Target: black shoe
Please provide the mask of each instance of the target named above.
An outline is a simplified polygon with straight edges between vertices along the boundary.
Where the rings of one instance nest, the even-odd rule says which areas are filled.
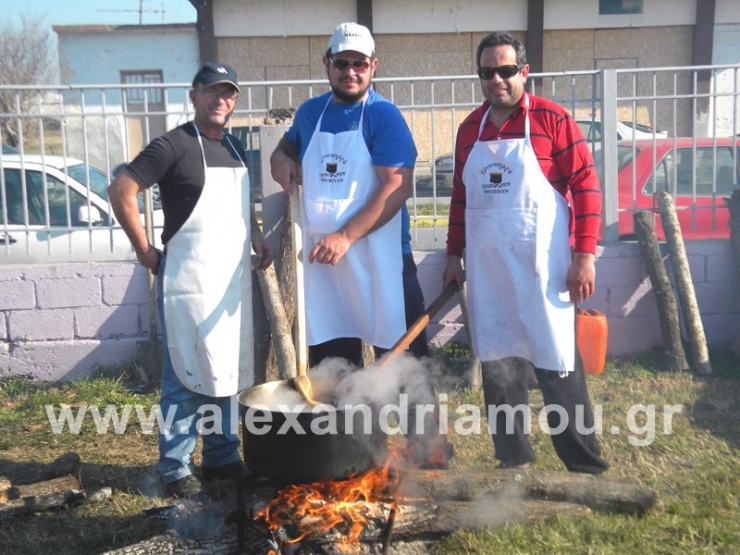
[[[167,488],[170,494],[179,498],[193,498],[197,497],[202,493],[201,486],[201,482],[194,476],[191,473],[183,478],[167,484]]]
[[[235,461],[224,466],[212,467],[202,467],[202,479],[205,481],[230,480],[241,483],[252,474],[247,468],[242,461]]]

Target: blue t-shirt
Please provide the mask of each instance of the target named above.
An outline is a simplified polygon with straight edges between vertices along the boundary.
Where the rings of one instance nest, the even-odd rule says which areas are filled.
[[[397,107],[371,88],[365,103],[363,122],[363,134],[373,165],[391,167],[414,167],[417,153],[411,132]],[[333,101],[329,102],[332,93],[328,92],[305,101],[297,110],[290,129],[285,133],[285,138],[297,149],[302,160],[321,114],[325,107],[320,131],[334,134],[358,128],[363,103],[346,104]],[[407,254],[411,253],[410,218],[405,203],[402,208],[402,253]]]

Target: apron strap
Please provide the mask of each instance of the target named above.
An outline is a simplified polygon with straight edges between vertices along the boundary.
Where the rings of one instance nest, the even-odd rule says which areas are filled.
[[[200,131],[194,120],[193,125],[195,129],[201,152],[204,168],[208,168],[206,161],[204,149]],[[242,167],[246,168],[246,164],[232,142],[232,141],[224,130],[223,135],[229,145],[229,146],[241,163]]]
[[[330,95],[319,117],[314,133],[320,132],[320,129],[324,114],[329,105],[332,101],[332,96]],[[361,112],[360,119],[358,123],[358,131],[362,134],[364,114],[364,110],[366,103],[366,98],[362,102],[362,107]]]
[[[528,114],[529,110],[529,96],[525,91],[524,94],[525,124],[525,140],[529,143],[530,135],[530,122]],[[479,131],[477,141],[479,141],[491,110],[490,104],[484,115],[479,126]]]

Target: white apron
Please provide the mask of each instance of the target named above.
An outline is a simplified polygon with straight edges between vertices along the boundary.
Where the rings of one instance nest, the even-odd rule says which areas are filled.
[[[389,348],[405,333],[405,316],[402,279],[401,218],[400,211],[385,225],[355,242],[336,265],[308,263],[309,252],[322,237],[338,230],[362,208],[377,190],[380,184],[362,133],[364,110],[363,104],[358,129],[334,134],[319,131],[328,102],[321,115],[303,158],[302,168],[303,174],[304,244],[303,253],[306,299],[307,340],[309,345],[316,345],[335,338],[357,337],[374,346]]]
[[[190,216],[168,243],[163,282],[164,319],[169,352],[175,372],[182,383],[192,391],[214,397],[230,396],[252,385],[254,376],[251,296],[249,176],[246,167],[236,168],[208,168],[201,136],[196,126],[204,166],[205,180],[203,190]]]
[[[529,138],[529,97],[525,96],[525,138],[482,142],[480,138],[491,107],[481,121],[478,138],[465,165],[462,177],[466,187],[466,248],[465,263],[474,353],[485,362],[509,357],[519,357],[529,360],[535,367],[560,372],[571,372],[574,368],[574,305],[569,301],[566,280],[571,258],[569,243],[569,214],[566,200],[553,188],[542,172]]]

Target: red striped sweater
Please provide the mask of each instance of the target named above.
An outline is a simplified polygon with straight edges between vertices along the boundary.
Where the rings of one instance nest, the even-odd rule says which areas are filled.
[[[530,95],[530,138],[542,171],[552,186],[569,200],[571,245],[575,247],[576,252],[595,253],[601,222],[601,190],[590,149],[575,121],[561,106],[545,98]],[[463,169],[473,146],[477,139],[481,119],[489,106],[486,102],[467,117],[459,127],[455,147],[455,160],[447,245],[447,254],[462,256],[465,246],[465,214],[466,192],[462,177]],[[486,122],[481,137],[483,141],[524,137],[524,118],[523,97],[516,110],[498,131],[490,121]]]

